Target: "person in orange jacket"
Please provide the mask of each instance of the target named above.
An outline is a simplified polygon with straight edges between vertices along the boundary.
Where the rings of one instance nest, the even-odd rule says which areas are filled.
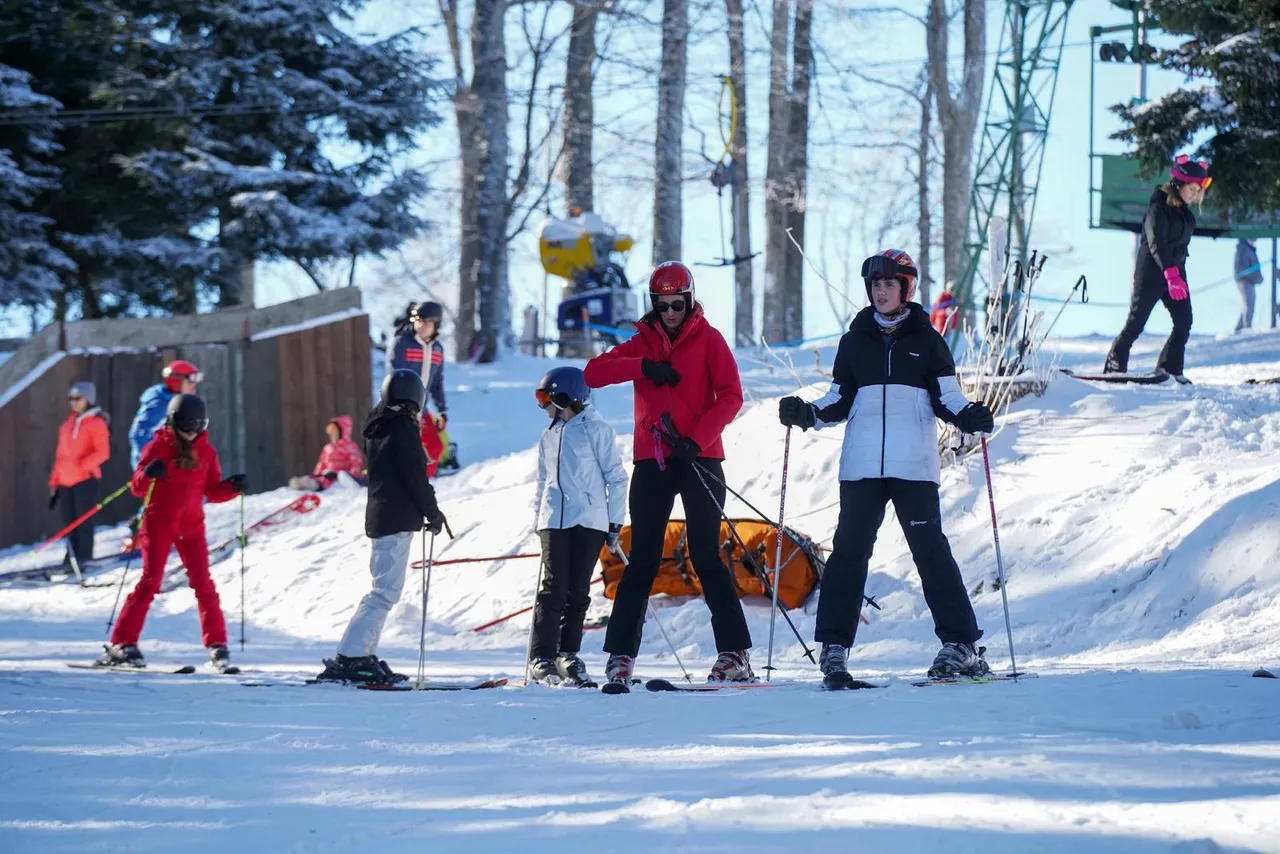
[[[96,387],[92,382],[82,381],[73,384],[67,393],[71,412],[59,428],[55,458],[49,480],[49,509],[61,506],[61,516],[64,524],[68,524],[96,505],[100,496],[101,467],[110,458],[108,417],[96,404]],[[68,535],[71,553],[80,566],[93,559],[94,525],[85,523]]]
[[[330,441],[325,445],[311,475],[290,478],[290,488],[308,491],[320,491],[331,485],[337,478],[338,473],[345,472],[361,484],[365,483],[365,467],[364,458],[360,448],[351,437],[353,421],[349,415],[340,415],[331,420],[325,429]]]
[[[229,501],[245,492],[248,479],[241,473],[223,479],[218,456],[207,435],[208,417],[204,402],[194,394],[177,394],[168,405],[166,424],[144,448],[129,486],[133,494],[145,500],[139,539],[143,556],[143,575],[127,598],[112,631],[110,642],[96,664],[109,667],[146,667],[137,645],[151,603],[159,591],[170,551],[175,545],[197,600],[203,640],[213,663],[220,671],[229,665],[226,627],[218,593],[210,574],[203,505],[204,498],[214,504]]]

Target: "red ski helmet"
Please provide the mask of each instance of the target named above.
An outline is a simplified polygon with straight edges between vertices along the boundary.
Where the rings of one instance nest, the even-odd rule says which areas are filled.
[[[902,303],[907,303],[914,297],[918,271],[913,260],[906,251],[895,249],[887,249],[864,260],[861,271],[869,301],[871,300],[872,280],[879,278],[896,278],[902,283]]]
[[[680,295],[686,295],[691,304],[694,300],[694,281],[692,273],[683,263],[676,261],[668,261],[660,264],[651,273],[649,281],[649,291],[651,303],[663,297],[670,297]]]
[[[200,383],[203,379],[203,374],[193,363],[182,360],[174,360],[162,370],[162,374],[166,387],[172,392],[177,393],[181,391],[181,380],[186,379],[196,384]]]

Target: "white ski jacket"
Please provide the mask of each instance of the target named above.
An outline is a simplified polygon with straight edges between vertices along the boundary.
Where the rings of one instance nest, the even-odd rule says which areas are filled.
[[[618,450],[616,432],[589,405],[570,421],[554,420],[543,432],[539,447],[537,490],[535,502],[535,529],[584,527],[607,532],[610,524],[622,525],[625,519],[628,477]]]

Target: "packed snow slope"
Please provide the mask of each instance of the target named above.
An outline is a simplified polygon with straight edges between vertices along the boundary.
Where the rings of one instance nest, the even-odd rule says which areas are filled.
[[[1041,674],[1018,683],[912,689],[938,646],[905,542],[891,512],[881,532],[866,591],[882,605],[860,629],[850,669],[892,683],[887,690],[823,695],[799,641],[777,620],[774,689],[693,697],[512,688],[470,693],[373,694],[334,687],[242,689],[231,677],[100,674],[62,667],[96,655],[116,590],[62,584],[0,591],[0,851],[422,851],[536,851],[600,845],[623,851],[792,851],[818,845],[874,851],[1280,851],[1280,683],[1247,675],[1280,657],[1280,385],[1247,385],[1245,379],[1280,376],[1280,335],[1265,333],[1220,340],[1194,339],[1187,360],[1195,386],[1103,386],[1061,377],[1002,416],[989,450],[1019,668]],[[433,557],[483,559],[435,566],[428,589],[426,673],[433,679],[506,675],[519,684],[529,623],[523,615],[479,634],[471,629],[530,603],[539,562],[502,556],[533,552],[534,445],[545,420],[530,391],[549,363],[515,357],[497,366],[450,366],[450,428],[466,468],[436,485],[456,538],[437,537]],[[362,489],[331,489],[315,512],[252,539],[244,555],[247,648],[232,654],[254,677],[311,674],[332,650],[368,580]],[[780,394],[818,395],[833,352],[739,353],[748,403],[725,435],[728,483],[771,517],[778,511],[783,442],[775,407]],[[1007,670],[1009,659],[981,455],[943,471],[943,520],[973,596],[992,666]],[[786,523],[828,545],[837,519],[839,430],[792,436]],[[142,643],[154,666],[201,660],[193,596],[184,588],[157,598]],[[658,598],[657,613],[697,681],[716,654],[703,602]],[[408,673],[417,660],[423,578],[415,571],[389,621],[380,654]],[[213,567],[233,635],[239,637],[240,554]],[[594,403],[616,428],[629,459],[630,388],[601,389]],[[1076,338],[1055,343],[1061,364],[1098,369],[1109,341]],[[644,676],[680,674],[659,633],[649,626],[638,669]],[[764,600],[747,602],[758,670],[765,663],[770,613]],[[240,520],[235,504],[208,508],[210,541],[231,536]],[[291,497],[284,490],[247,499],[247,518],[262,516]],[[588,632],[584,657],[601,674],[603,631]],[[37,563],[24,549],[0,558],[0,573]],[[811,647],[813,602],[790,616]],[[1144,339],[1134,353],[1135,370],[1151,363],[1160,341]],[[95,585],[119,582],[119,570],[93,577]],[[100,551],[121,534],[100,530]],[[598,591],[591,616],[609,613]],[[732,516],[751,513],[731,498]]]

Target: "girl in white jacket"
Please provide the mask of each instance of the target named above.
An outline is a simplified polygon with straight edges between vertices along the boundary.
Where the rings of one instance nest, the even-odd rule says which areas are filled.
[[[541,579],[535,602],[529,671],[531,681],[593,687],[579,654],[585,616],[589,603],[591,577],[603,545],[615,546],[625,515],[628,479],[618,451],[615,431],[589,405],[590,392],[580,368],[562,367],[547,373],[535,391],[538,404],[552,420],[540,439],[534,528],[540,535],[542,556]]]

